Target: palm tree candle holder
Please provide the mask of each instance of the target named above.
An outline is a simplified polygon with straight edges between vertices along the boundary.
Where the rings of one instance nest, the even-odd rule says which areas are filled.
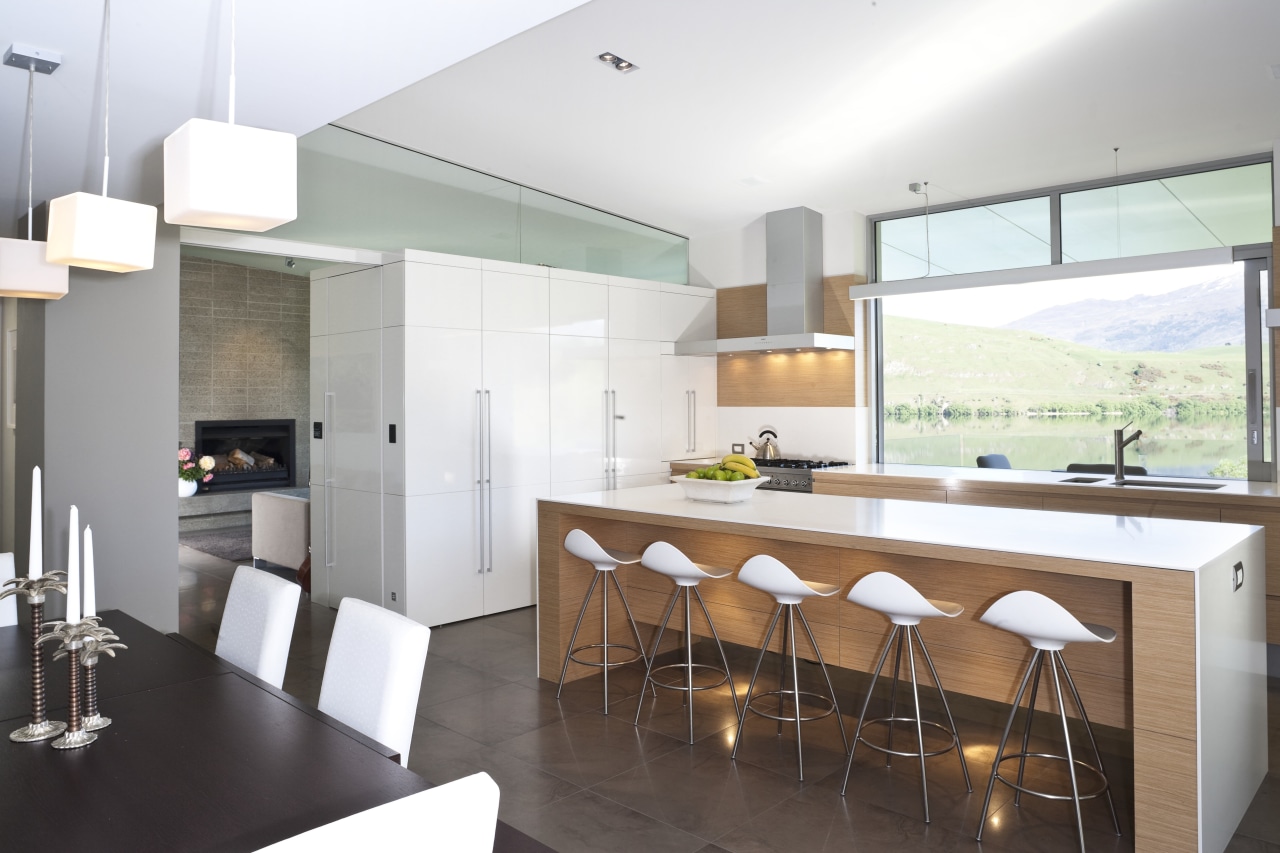
[[[48,624],[38,642],[42,643],[57,640],[62,644],[55,657],[61,658],[63,651],[69,659],[69,698],[67,730],[50,744],[56,749],[73,749],[86,746],[95,741],[99,735],[85,729],[82,711],[80,678],[81,656],[86,640],[93,639],[99,628],[97,617],[89,617],[77,622],[58,621]]]
[[[3,585],[10,588],[0,591],[0,599],[15,595],[25,596],[31,609],[32,661],[32,718],[29,724],[10,733],[10,740],[16,742],[37,742],[56,737],[68,729],[65,722],[45,719],[46,704],[45,685],[46,672],[41,637],[43,630],[43,609],[46,593],[50,591],[66,593],[65,571],[54,571],[37,578],[15,578],[5,581]]]
[[[92,732],[105,728],[111,724],[111,719],[101,715],[98,707],[97,684],[97,666],[100,655],[105,654],[115,658],[116,650],[128,649],[125,645],[114,641],[120,639],[106,627],[98,625],[85,636],[79,662],[84,669],[84,702],[83,727],[85,731]],[[59,649],[54,655],[54,661],[69,656],[69,649]]]

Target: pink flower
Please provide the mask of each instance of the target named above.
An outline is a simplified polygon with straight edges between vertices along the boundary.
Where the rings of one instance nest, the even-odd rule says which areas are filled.
[[[189,470],[195,467],[195,462],[186,462],[181,466],[185,470]]]
[[[192,453],[190,449],[186,448],[180,448],[178,452],[178,460],[184,462],[185,462],[191,459]]]
[[[202,481],[204,482],[208,482],[213,479],[213,474],[207,474],[203,477]]]

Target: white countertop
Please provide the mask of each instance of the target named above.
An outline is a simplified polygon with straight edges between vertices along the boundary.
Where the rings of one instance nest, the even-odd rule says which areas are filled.
[[[679,484],[673,484],[554,497],[543,502],[744,524],[928,544],[1187,571],[1195,571],[1262,528],[1249,525],[989,507],[756,490],[751,500],[734,505],[687,501]]]
[[[994,484],[1061,485],[1068,488],[1085,489],[1098,493],[1115,493],[1124,492],[1130,496],[1147,492],[1158,493],[1163,500],[1172,495],[1274,497],[1280,497],[1280,485],[1273,482],[1168,477],[1152,475],[1126,475],[1129,480],[1221,485],[1221,488],[1206,490],[1134,486],[1116,487],[1111,474],[1082,474],[1053,471],[935,466],[925,465],[866,463],[821,469],[814,472],[817,477],[852,475],[866,475]],[[1097,478],[1096,483],[1065,483],[1069,479],[1078,477]]]

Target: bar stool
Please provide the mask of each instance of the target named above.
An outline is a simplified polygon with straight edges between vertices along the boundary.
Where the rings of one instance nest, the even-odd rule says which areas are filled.
[[[799,780],[804,781],[801,733],[801,723],[821,719],[834,713],[846,754],[849,747],[832,684],[816,640],[799,605],[804,599],[814,597],[831,597],[839,591],[839,586],[802,580],[780,561],[770,555],[757,555],[748,560],[738,574],[738,581],[774,596],[778,606],[766,635],[740,712],[735,744],[730,758],[736,760],[747,712],[778,721],[778,733],[782,734],[782,722],[794,722],[796,727],[796,743]],[[828,696],[799,690],[795,638],[795,617],[797,613],[812,644],[829,691]],[[785,617],[779,690],[753,694],[760,668],[777,624],[785,611]],[[807,696],[831,705],[822,712],[809,716],[802,715],[800,705],[800,696]],[[778,696],[778,713],[774,714],[753,707],[751,703],[769,696]],[[789,695],[794,703],[794,716],[784,715],[784,702]],[[789,656],[792,688],[786,689],[787,660]]]
[[[602,547],[588,534],[580,529],[573,529],[566,536],[564,547],[570,553],[592,564],[596,571],[586,595],[572,634],[562,669],[557,694],[559,700],[563,688],[568,666],[571,660],[582,665],[601,668],[603,673],[604,714],[609,715],[608,674],[610,669],[644,659],[648,665],[648,659],[643,650],[644,645],[626,599],[624,592],[614,573],[617,566],[637,564],[642,557],[638,554]],[[580,629],[593,593],[602,575],[613,580],[623,604],[631,628],[639,647],[609,643],[608,579],[602,593],[602,634],[603,642],[574,647]],[[596,648],[602,649],[600,662],[578,659],[577,653]],[[621,649],[635,653],[624,660],[611,661],[609,657],[609,648]]]
[[[880,656],[864,701],[847,763],[841,795],[845,795],[858,742],[886,754],[886,766],[890,765],[892,755],[919,757],[924,823],[930,823],[925,759],[956,749],[968,791],[973,791],[961,742],[945,694],[930,656],[917,627],[923,618],[940,617],[953,618],[964,612],[960,604],[927,599],[906,581],[889,572],[878,571],[861,578],[849,592],[846,600],[886,615],[894,626]],[[941,697],[949,726],[922,720],[913,646],[919,647]],[[865,716],[877,680],[895,640],[896,646],[890,713],[888,717],[866,720]],[[897,692],[904,640],[910,669],[914,711],[913,717],[896,717]],[[912,753],[893,749],[893,726],[894,722],[909,722],[915,725],[918,749]],[[950,744],[933,751],[925,751],[923,729],[926,724],[941,730],[950,738]],[[884,723],[888,728],[888,746],[881,746],[862,737],[864,726]]]
[[[733,570],[696,564],[677,548],[662,540],[650,545],[642,556],[641,565],[674,581],[676,586],[659,628],[652,650],[649,654],[645,680],[639,699],[634,723],[638,724],[645,696],[645,688],[651,684],[655,687],[686,692],[685,703],[687,708],[690,745],[694,744],[693,691],[714,689],[728,682],[736,713],[740,712],[729,664],[715,626],[698,589],[699,582],[706,579],[721,579],[733,575]],[[723,670],[708,664],[696,664],[692,662],[691,595],[696,597],[718,648],[723,665]],[[684,662],[661,666],[655,669],[653,665],[667,624],[676,605],[683,593],[684,600]],[[724,676],[712,684],[694,686],[693,673],[694,669],[706,670]],[[682,670],[684,674],[683,683],[668,683],[655,678],[654,674],[665,670]]]
[[[1081,853],[1086,851],[1080,801],[1106,795],[1116,835],[1122,834],[1098,747],[1078,692],[1060,651],[1069,642],[1112,642],[1117,635],[1111,628],[1080,622],[1058,603],[1037,592],[1024,590],[1007,594],[992,604],[982,616],[981,621],[1023,637],[1035,650],[1020,685],[993,764],[976,838],[981,840],[996,779],[1016,789],[1014,804],[1019,805],[1022,792],[1049,799],[1072,800],[1074,807]],[[1066,756],[1028,752],[1029,740],[1038,688],[1047,653],[1066,747]],[[1071,796],[1052,794],[1022,786],[1027,757],[1066,761],[1070,772]],[[1074,758],[1070,737],[1059,667],[1077,706],[1097,762],[1096,767]],[[1032,685],[1020,752],[1008,755],[1003,754],[1013,723],[1029,681]],[[1101,779],[1100,787],[1082,794],[1079,789],[1077,765]],[[1019,763],[1016,784],[999,774],[1001,762],[1017,758]]]

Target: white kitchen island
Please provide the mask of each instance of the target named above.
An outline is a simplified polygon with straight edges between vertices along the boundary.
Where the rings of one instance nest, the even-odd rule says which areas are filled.
[[[1035,589],[1057,599],[1081,619],[1115,627],[1119,637],[1112,645],[1072,646],[1065,652],[1094,722],[1132,729],[1134,738],[1135,850],[1222,852],[1267,770],[1263,530],[1256,526],[761,491],[748,503],[729,505],[690,502],[674,484],[539,500],[539,675],[555,680],[593,569],[562,550],[566,532],[580,526],[609,546],[636,551],[661,538],[670,541],[697,561],[736,568],[755,553],[772,553],[808,580],[840,584],[843,590],[871,570],[892,570],[932,597],[955,601],[966,607],[962,617],[930,628],[930,648],[949,689],[1010,703],[1029,653],[1022,640],[977,622],[994,598],[1016,589]],[[806,614],[828,662],[868,672],[889,628],[883,619],[840,598],[805,603]],[[724,640],[759,647],[774,607],[772,598],[730,580],[704,584],[702,592]],[[671,591],[670,581],[639,567],[619,573],[638,621],[658,622]],[[600,632],[596,607],[582,629],[591,637]],[[573,664],[570,679],[596,672]],[[625,643],[625,623],[611,637]]]

